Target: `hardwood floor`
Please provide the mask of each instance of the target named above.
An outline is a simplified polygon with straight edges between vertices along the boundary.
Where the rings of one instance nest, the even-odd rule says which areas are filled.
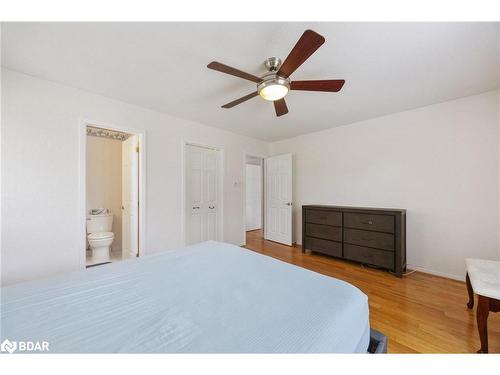
[[[475,353],[480,346],[475,317],[475,306],[473,311],[466,309],[467,293],[465,283],[419,272],[413,273],[400,279],[387,272],[317,254],[303,254],[298,246],[291,247],[264,240],[260,230],[247,232],[247,243],[246,248],[314,271],[346,281],[356,286],[368,295],[369,301],[371,326],[388,336],[388,352],[393,353]],[[500,353],[500,313],[490,313],[488,321],[489,345],[489,353]]]

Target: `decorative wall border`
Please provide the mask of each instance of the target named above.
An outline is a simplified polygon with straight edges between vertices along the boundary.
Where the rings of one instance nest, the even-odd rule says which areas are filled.
[[[130,134],[118,131],[100,128],[87,125],[86,128],[86,132],[87,136],[91,136],[104,138],[121,141],[125,141],[127,139],[132,135]]]

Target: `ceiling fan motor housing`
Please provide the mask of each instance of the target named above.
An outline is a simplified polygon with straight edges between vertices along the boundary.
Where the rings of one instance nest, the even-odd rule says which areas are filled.
[[[280,59],[276,57],[269,57],[271,58],[266,59],[264,63],[265,66],[267,70],[268,70],[271,72],[277,72],[280,67],[282,62],[281,59]]]

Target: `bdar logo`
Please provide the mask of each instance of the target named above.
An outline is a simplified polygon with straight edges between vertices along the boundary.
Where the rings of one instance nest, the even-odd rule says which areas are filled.
[[[16,341],[12,342],[7,339],[0,344],[0,351],[4,352],[8,352],[11,354],[16,351],[17,347],[17,343],[15,342]]]
[[[0,352],[6,352],[10,353],[19,352],[49,352],[49,342],[45,341],[12,341],[5,339],[0,345]]]

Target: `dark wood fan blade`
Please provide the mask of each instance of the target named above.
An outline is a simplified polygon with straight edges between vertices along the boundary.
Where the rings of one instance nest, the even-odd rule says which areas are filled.
[[[309,80],[307,81],[292,81],[290,84],[290,89],[293,90],[318,91],[329,92],[337,92],[341,90],[346,80]]]
[[[276,113],[276,114],[278,117],[284,115],[288,113],[288,109],[285,101],[283,97],[282,99],[281,99],[274,101],[274,105]]]
[[[287,57],[281,66],[277,74],[282,77],[287,78],[301,65],[325,42],[324,37],[311,30],[306,30],[300,38]]]
[[[211,69],[228,74],[254,82],[259,83],[263,80],[262,79],[258,77],[229,66],[223,64],[218,62],[213,61],[209,64],[206,66],[210,69]]]
[[[242,97],[238,99],[226,104],[221,107],[223,108],[231,108],[248,100],[254,97],[259,95],[257,91]]]

